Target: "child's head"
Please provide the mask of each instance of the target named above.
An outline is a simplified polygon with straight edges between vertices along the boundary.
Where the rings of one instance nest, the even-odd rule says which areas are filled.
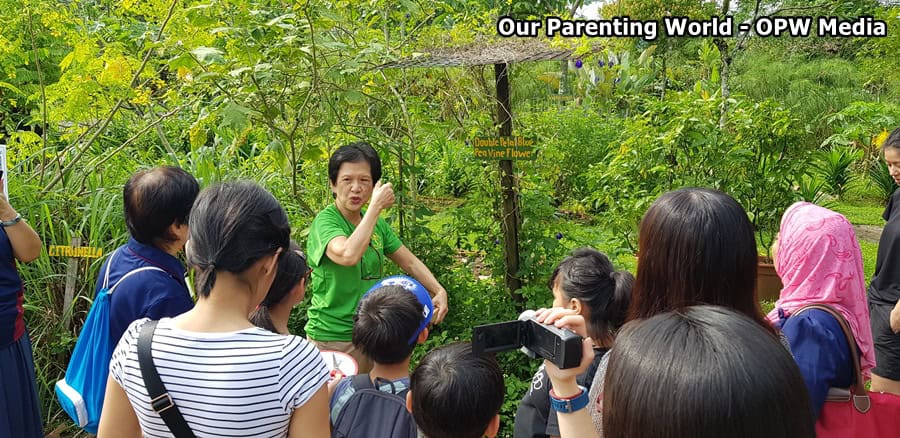
[[[261,301],[265,296],[275,276],[278,254],[288,247],[290,240],[290,226],[287,216],[278,201],[267,191],[255,183],[242,181],[215,184],[202,191],[196,199],[189,219],[190,247],[186,252],[188,264],[196,269],[195,281],[197,293],[201,299],[208,298],[215,284],[217,273],[226,272],[236,275],[249,286],[257,300]],[[260,263],[262,269],[250,269]]]
[[[396,276],[383,279],[367,292],[361,300],[353,319],[352,343],[375,363],[387,365],[400,363],[409,358],[416,344],[424,342],[427,338],[427,325],[431,319],[433,311],[433,305],[426,289],[411,277]]]
[[[479,438],[485,436],[495,436],[499,428],[499,413],[505,394],[504,378],[496,359],[491,355],[477,355],[472,352],[471,343],[455,343],[438,348],[426,354],[411,375],[407,404],[420,430],[429,438]]]
[[[311,270],[308,266],[305,256],[297,243],[291,240],[289,250],[281,254],[278,261],[277,272],[267,295],[250,318],[253,324],[271,331],[276,332],[276,328],[271,318],[270,309],[275,306],[283,305],[292,307],[303,300],[308,278]]]
[[[549,286],[553,292],[554,299],[553,306],[571,308],[583,316],[588,323],[589,334],[596,341],[610,342],[616,330],[624,324],[627,313],[634,278],[628,271],[616,271],[607,256],[597,250],[586,248],[579,248],[557,265],[549,280]]]

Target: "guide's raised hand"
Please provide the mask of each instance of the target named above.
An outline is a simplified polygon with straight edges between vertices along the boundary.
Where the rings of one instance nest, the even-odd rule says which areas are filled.
[[[374,186],[370,203],[370,208],[375,208],[379,210],[383,210],[392,207],[395,201],[395,197],[392,185],[391,183],[382,184],[380,179]]]

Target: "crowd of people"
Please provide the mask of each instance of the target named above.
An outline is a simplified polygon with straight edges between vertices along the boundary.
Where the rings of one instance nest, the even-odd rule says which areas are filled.
[[[124,186],[125,219],[131,238],[104,261],[96,291],[118,284],[110,300],[110,338],[113,345],[98,436],[208,436],[299,436],[494,437],[500,429],[500,410],[506,396],[503,372],[492,354],[476,355],[468,342],[452,343],[430,351],[410,370],[413,352],[428,339],[430,324],[440,323],[450,311],[448,293],[427,267],[400,241],[380,214],[395,202],[391,185],[382,181],[380,158],[368,143],[354,143],[337,149],[329,161],[328,174],[335,201],[314,218],[305,250],[290,238],[291,227],[284,209],[268,191],[251,182],[220,182],[201,190],[197,180],[179,168],[161,167],[136,173]],[[514,428],[515,437],[813,437],[829,393],[871,380],[871,390],[900,395],[900,274],[893,266],[900,258],[900,190],[887,205],[874,275],[867,289],[860,248],[852,225],[839,213],[802,201],[786,209],[772,253],[784,286],[773,310],[765,316],[756,297],[757,245],[746,211],[730,196],[714,189],[684,188],[660,195],[647,210],[639,225],[637,275],[616,269],[606,255],[592,248],[579,248],[557,265],[548,282],[553,305],[536,313],[538,322],[563,327],[583,336],[581,365],[565,370],[545,360],[518,407]],[[0,399],[0,436],[43,437],[29,338],[22,319],[23,285],[14,264],[38,258],[42,241],[0,195]],[[889,135],[882,148],[891,175],[900,184],[900,127]],[[291,335],[288,322],[293,308],[310,292],[306,338]],[[352,357],[357,374],[344,376],[326,357]],[[396,263],[408,276],[385,277],[385,257]],[[189,267],[194,273],[193,289],[185,277]],[[178,260],[183,250],[187,267]]]

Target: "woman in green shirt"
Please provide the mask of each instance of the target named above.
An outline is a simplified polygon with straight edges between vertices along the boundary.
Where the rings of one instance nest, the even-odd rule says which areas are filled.
[[[321,211],[312,222],[307,245],[307,250],[313,271],[311,287],[311,303],[308,313],[308,322],[305,328],[308,339],[324,350],[343,351],[353,356],[359,364],[359,373],[365,373],[371,369],[371,361],[354,348],[351,341],[354,314],[359,300],[366,291],[384,276],[384,257],[389,258],[407,273],[425,286],[432,295],[434,306],[434,322],[439,323],[449,311],[447,293],[427,267],[399,240],[385,220],[380,218],[381,211],[391,207],[395,199],[391,183],[381,183],[381,162],[377,153],[368,143],[360,142],[340,147],[329,160],[329,180],[336,201]],[[368,209],[362,208],[368,201]]]

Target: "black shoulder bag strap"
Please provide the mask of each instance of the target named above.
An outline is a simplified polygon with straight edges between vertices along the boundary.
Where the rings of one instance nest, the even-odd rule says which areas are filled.
[[[158,374],[153,361],[151,348],[152,340],[158,321],[148,321],[141,329],[137,346],[139,363],[142,377],[150,399],[151,408],[159,415],[176,438],[194,438],[195,436],[166,389]]]

